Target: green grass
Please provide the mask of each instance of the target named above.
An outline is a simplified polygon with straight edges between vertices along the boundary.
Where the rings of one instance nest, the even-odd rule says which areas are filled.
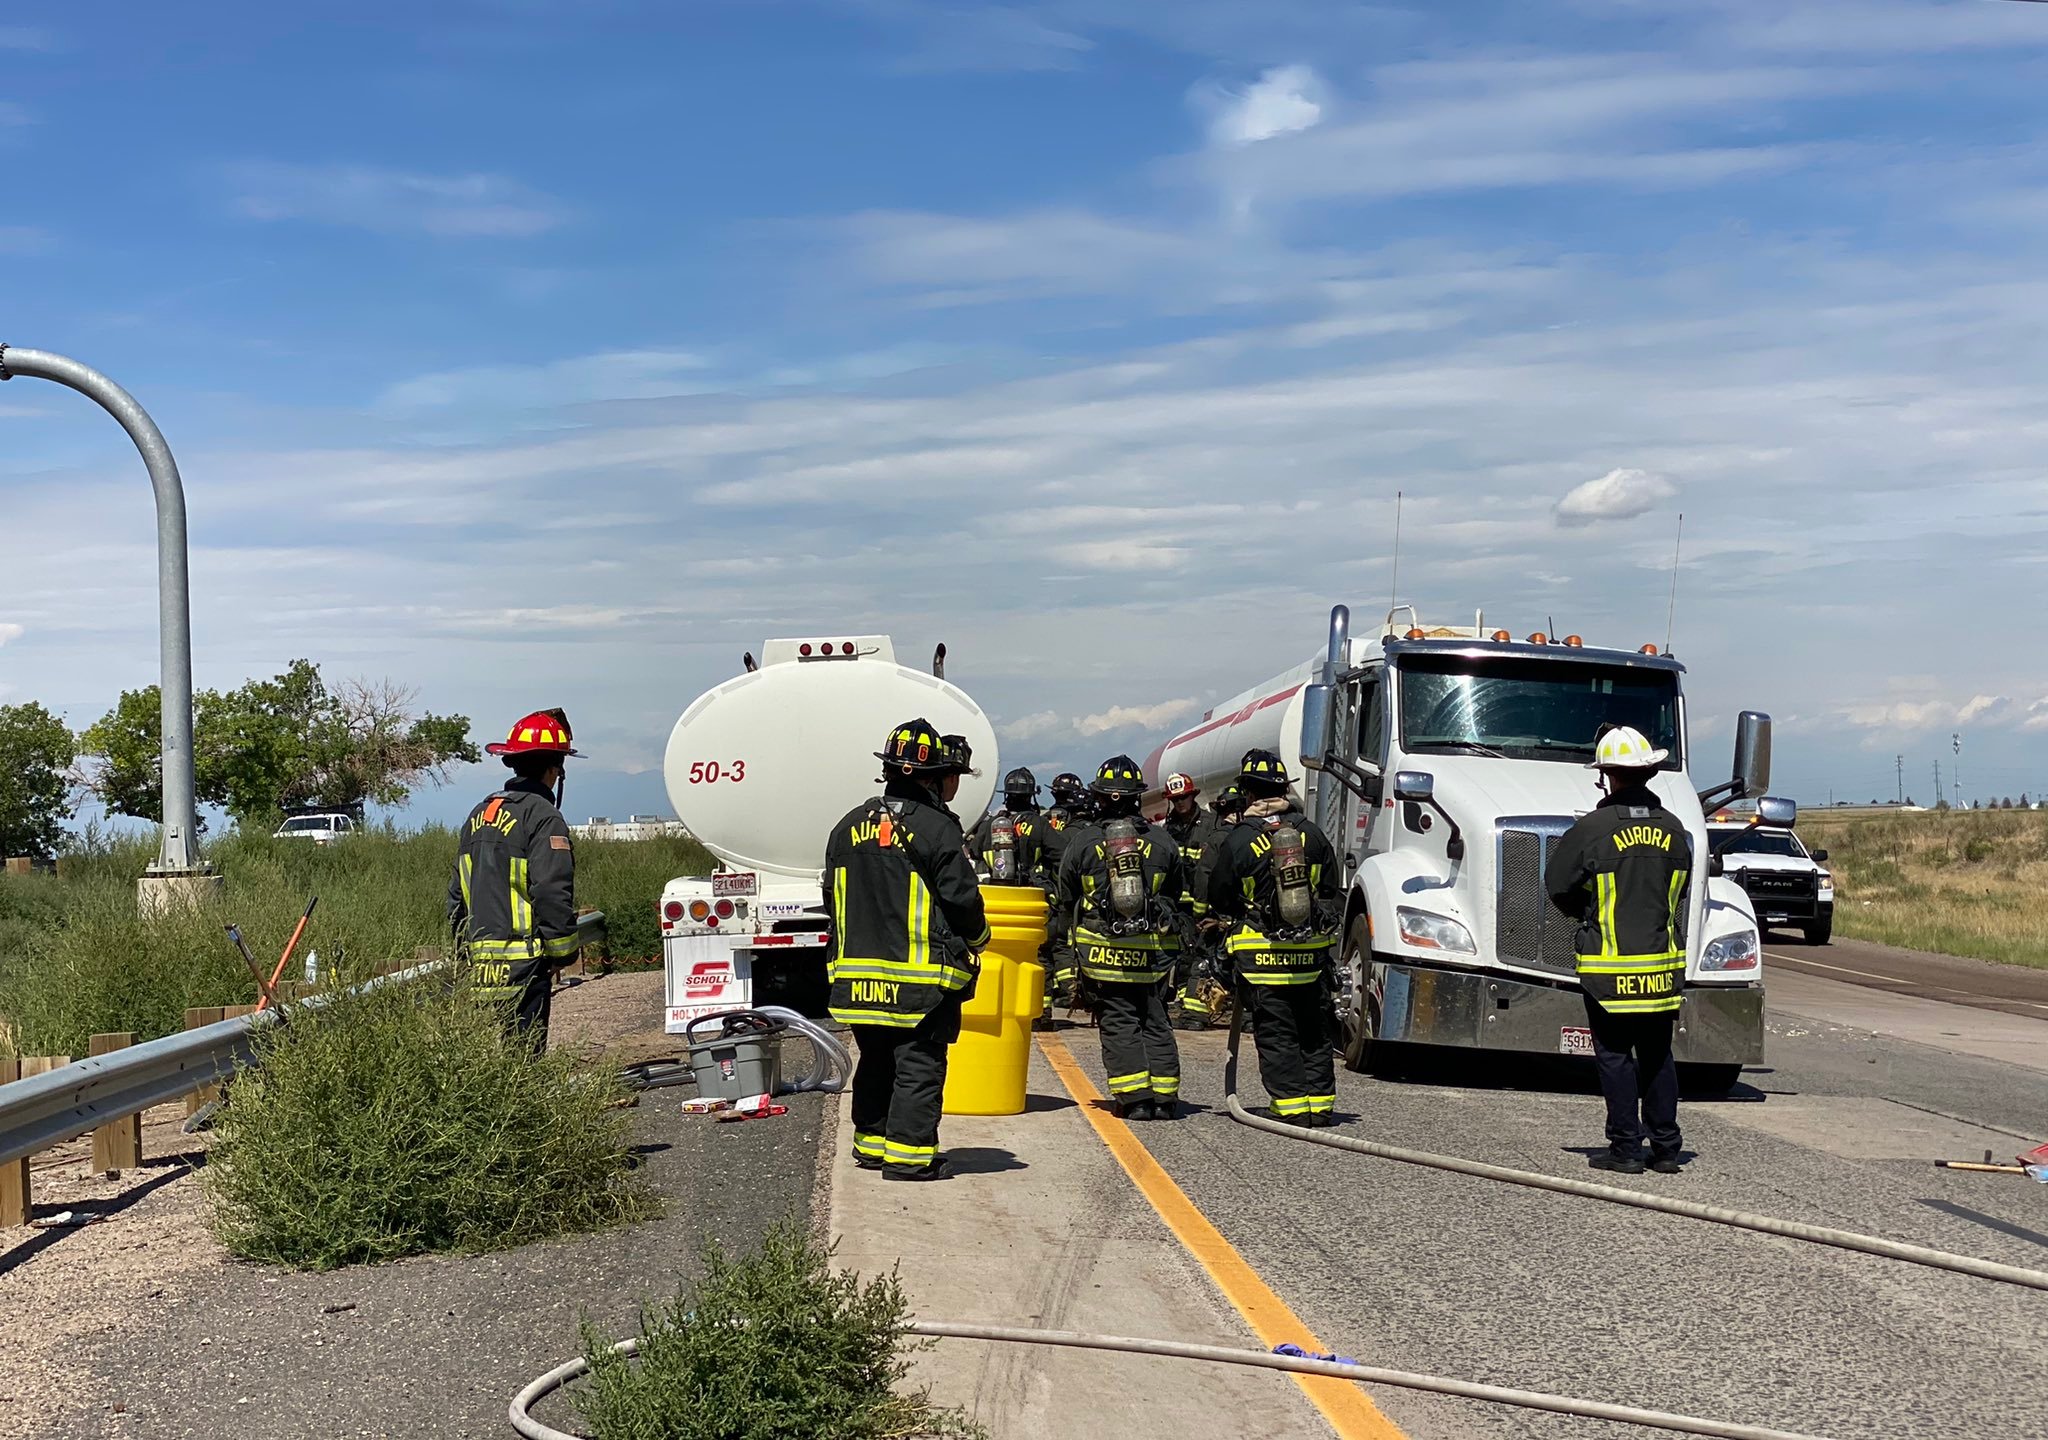
[[[92,836],[62,860],[59,875],[0,875],[0,1053],[82,1055],[92,1033],[133,1030],[144,1040],[180,1029],[187,1007],[253,1003],[257,985],[225,936],[223,925],[236,922],[268,973],[309,897],[320,898],[302,950],[317,949],[328,974],[345,955],[347,971],[360,975],[446,941],[445,894],[456,840],[441,827],[405,832],[384,827],[327,847],[234,832],[209,846],[204,857],[225,876],[224,898],[215,906],[145,921],[137,912],[135,882],[154,855],[154,844]],[[577,903],[606,911],[613,957],[626,960],[657,959],[660,950],[656,905],[662,885],[677,874],[706,873],[710,857],[692,840],[579,843]]]
[[[474,1253],[508,1248],[652,1214],[652,1196],[627,1169],[628,1111],[609,1107],[624,1094],[616,1073],[557,1052],[537,1057],[522,1043],[506,1043],[496,1009],[475,1003],[460,987],[426,980],[349,995],[260,1032],[256,1067],[237,1076],[217,1120],[204,1176],[218,1236],[231,1252],[246,1259],[317,1271],[435,1252]]]
[[[639,1357],[632,1361],[612,1353],[610,1339],[585,1322],[584,1344],[592,1375],[573,1397],[595,1440],[882,1440],[886,1437],[984,1437],[986,1432],[956,1412],[935,1408],[924,1391],[905,1389],[911,1355],[931,1345],[906,1336],[906,1301],[893,1273],[862,1284],[856,1273],[830,1269],[830,1252],[794,1218],[779,1222],[754,1253],[733,1260],[713,1242],[704,1248],[702,1276],[669,1302],[643,1309]]]
[[[1822,810],[1802,814],[1798,830],[1809,847],[1829,849],[1828,867],[1836,878],[1836,933],[1919,950],[2048,968],[2048,829],[2048,811],[1942,811],[1838,815]]]

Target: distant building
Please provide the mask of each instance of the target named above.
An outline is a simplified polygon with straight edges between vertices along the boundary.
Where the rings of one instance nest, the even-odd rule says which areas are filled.
[[[633,815],[622,821],[614,821],[607,817],[592,817],[586,824],[569,826],[572,833],[577,838],[600,841],[628,841],[658,838],[687,838],[690,833],[682,821],[653,815]]]

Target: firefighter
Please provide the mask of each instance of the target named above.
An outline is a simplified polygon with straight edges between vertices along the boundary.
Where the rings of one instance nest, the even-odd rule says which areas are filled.
[[[1028,768],[1010,770],[1003,780],[1004,804],[1001,810],[984,816],[975,828],[969,851],[994,884],[1044,885],[1044,819],[1039,810],[1037,781]],[[995,843],[998,817],[1007,817],[1008,855],[998,855]]]
[[[851,1027],[860,1053],[850,1099],[857,1165],[893,1180],[936,1180],[946,1174],[937,1146],[948,1047],[960,1034],[962,1002],[971,991],[991,932],[958,822],[947,809],[971,760],[946,746],[929,722],[919,718],[893,728],[876,757],[884,762],[884,792],[847,813],[826,839],[823,893],[832,921],[829,1010],[833,1019]]]
[[[1250,1009],[1262,1078],[1273,1118],[1306,1128],[1330,1126],[1334,1109],[1332,958],[1341,903],[1341,881],[1334,851],[1325,835],[1296,805],[1283,761],[1271,751],[1251,750],[1241,760],[1238,786],[1246,801],[1240,821],[1216,847],[1210,873],[1209,904],[1224,926],[1241,1004]]]
[[[522,1036],[537,1052],[546,1048],[554,972],[578,954],[572,840],[559,808],[566,758],[577,757],[565,713],[559,709],[529,713],[512,727],[506,740],[485,746],[514,773],[510,781],[474,808],[462,826],[446,904],[459,958],[474,996],[503,1006],[508,1036]]]
[[[1044,1017],[1049,1023],[1056,997],[1071,1000],[1077,974],[1070,937],[1072,912],[1058,902],[1059,879],[1070,836],[1086,824],[1094,811],[1086,788],[1077,773],[1062,772],[1051,782],[1052,808],[1044,813],[1042,845],[1045,882],[1051,904],[1048,917],[1048,938],[1041,952],[1047,979]]]
[[[1242,792],[1236,784],[1230,784],[1219,792],[1211,807],[1211,812],[1217,823],[1220,832],[1227,834],[1228,830],[1236,825],[1241,817],[1246,803]]]
[[[1128,1120],[1177,1119],[1180,1068],[1177,1044],[1166,1013],[1166,995],[1180,946],[1182,875],[1178,849],[1163,830],[1154,830],[1138,812],[1146,785],[1135,761],[1119,754],[1103,763],[1090,789],[1097,806],[1094,820],[1069,838],[1058,885],[1062,908],[1074,916],[1072,936],[1080,972],[1099,998],[1102,1054],[1113,1110]]]
[[[1224,827],[1199,804],[1200,789],[1189,775],[1177,771],[1167,777],[1163,788],[1170,806],[1162,824],[1179,848],[1183,874],[1182,911],[1191,923],[1192,942],[1184,947],[1173,987],[1176,1005],[1175,1029],[1197,1031],[1207,1028],[1211,1011],[1202,993],[1201,977],[1195,972],[1208,961],[1214,929],[1206,894],[1208,870],[1204,852],[1222,837]]]
[[[1549,897],[1559,910],[1579,923],[1575,951],[1607,1114],[1607,1149],[1591,1158],[1592,1168],[1626,1174],[1644,1172],[1641,1146],[1647,1132],[1651,1169],[1667,1175],[1681,1170],[1681,1133],[1677,1116],[1678,1089],[1672,1044],[1685,967],[1683,927],[1693,860],[1691,840],[1680,822],[1649,789],[1649,782],[1669,756],[1637,731],[1626,726],[1610,729],[1599,739],[1593,763],[1606,796],[1562,836],[1547,866]]]

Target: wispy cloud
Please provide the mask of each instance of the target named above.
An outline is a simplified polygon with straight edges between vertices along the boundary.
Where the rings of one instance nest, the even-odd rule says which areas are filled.
[[[1674,498],[1678,494],[1677,486],[1667,478],[1637,469],[1617,468],[1600,477],[1576,486],[1558,501],[1553,512],[1560,526],[1582,526],[1637,517]]]
[[[257,162],[232,167],[229,174],[238,213],[260,221],[300,221],[350,227],[391,234],[425,234],[450,238],[531,236],[556,228],[567,220],[567,209],[559,201],[518,181],[493,174],[432,175],[358,164],[296,164]]]
[[[0,646],[3,646],[19,638],[26,633],[25,627],[20,624],[11,622],[0,622]]]
[[[531,365],[497,365],[423,374],[394,384],[383,393],[379,403],[387,408],[405,409],[461,406],[530,408],[571,405],[595,401],[651,399],[701,390],[709,359],[694,352],[656,349],[607,352]]]
[[[897,56],[892,67],[906,73],[976,71],[1053,71],[1073,68],[1095,45],[1084,35],[1025,6],[979,3],[933,5],[921,0],[852,0],[853,7],[870,17],[902,27],[908,38],[908,47]]]
[[[1076,730],[1082,737],[1091,737],[1119,730],[1131,729],[1155,731],[1200,709],[1199,702],[1192,698],[1181,698],[1149,705],[1129,706],[1113,706],[1105,711],[1080,717],[1075,723]]]
[[[1205,86],[1196,93],[1197,102],[1211,111],[1209,132],[1212,142],[1228,146],[1242,146],[1309,129],[1317,124],[1323,115],[1322,82],[1309,65],[1295,64],[1268,68],[1257,81],[1241,90]]]

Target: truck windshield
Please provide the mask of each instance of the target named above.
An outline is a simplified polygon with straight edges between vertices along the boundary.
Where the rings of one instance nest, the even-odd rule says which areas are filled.
[[[1628,725],[1642,732],[1653,746],[1672,752],[1664,768],[1683,768],[1678,738],[1678,677],[1670,671],[1565,660],[1425,654],[1404,656],[1399,663],[1402,740],[1407,751],[1493,755],[1500,757],[1588,762],[1603,724]]]
[[[1719,831],[1714,834],[1715,848],[1727,854],[1752,854],[1800,859],[1807,858],[1807,853],[1794,836],[1784,832],[1744,827],[1731,834]]]
[[[332,818],[325,816],[294,817],[287,820],[281,828],[281,833],[326,832],[336,828]]]

